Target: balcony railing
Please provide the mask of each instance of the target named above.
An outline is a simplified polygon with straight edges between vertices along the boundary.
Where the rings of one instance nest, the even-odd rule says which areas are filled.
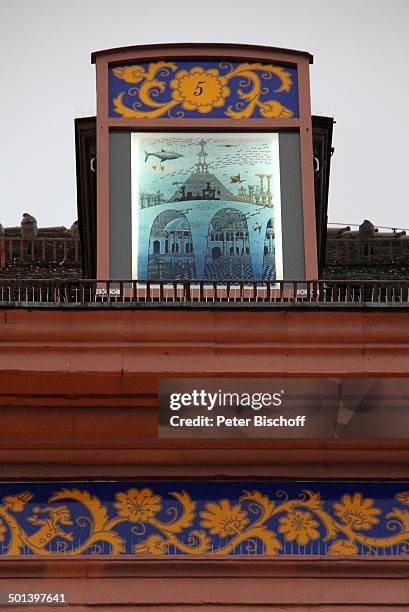
[[[392,233],[390,238],[375,238],[367,240],[361,239],[344,239],[340,238],[332,239],[328,239],[326,245],[326,261],[327,265],[349,265],[361,267],[371,265],[406,265],[409,260],[409,241],[407,237],[401,238],[398,233],[394,239]]]
[[[320,304],[334,305],[393,304],[409,307],[409,281],[356,281],[344,280],[330,281],[322,280],[304,281],[238,281],[186,280],[174,281],[162,280],[158,281],[124,280],[28,280],[20,281],[0,280],[0,306],[49,306],[53,305],[68,306],[108,306],[123,305],[128,307],[161,306],[167,307],[266,306],[301,304],[309,305]]]
[[[30,264],[35,262],[40,264],[59,263],[71,263],[77,265],[80,263],[80,243],[79,239],[71,237],[38,237],[31,239],[25,239],[17,237],[4,237],[0,238],[0,268],[24,264]]]

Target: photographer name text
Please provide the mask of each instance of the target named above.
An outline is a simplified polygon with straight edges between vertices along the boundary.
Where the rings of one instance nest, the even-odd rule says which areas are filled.
[[[288,418],[281,415],[278,417],[269,417],[262,415],[255,415],[251,417],[227,417],[223,415],[219,415],[212,417],[201,415],[192,418],[184,417],[177,415],[172,415],[169,420],[169,424],[173,427],[203,428],[224,427],[236,427],[243,428],[252,426],[255,427],[304,427],[306,420],[306,416],[300,415],[293,418]]]

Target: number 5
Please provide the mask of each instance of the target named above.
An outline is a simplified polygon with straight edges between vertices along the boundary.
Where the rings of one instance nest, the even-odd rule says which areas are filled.
[[[200,86],[206,82],[202,81],[198,81],[198,82],[193,94],[194,96],[198,96],[202,94],[203,92],[203,87]]]

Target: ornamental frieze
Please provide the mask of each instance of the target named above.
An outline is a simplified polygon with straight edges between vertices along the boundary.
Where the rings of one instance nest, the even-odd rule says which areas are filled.
[[[157,556],[180,555],[240,556],[255,555],[316,555],[323,556],[389,555],[400,556],[409,554],[409,483],[340,483],[306,482],[292,483],[236,482],[194,482],[176,483],[172,482],[132,483],[117,482],[73,483],[9,483],[0,485],[0,553],[5,556],[102,555],[152,555]]]
[[[298,100],[297,69],[293,67],[256,62],[237,63],[225,60],[216,62],[215,61],[161,61],[110,67],[109,72],[109,113],[111,117],[147,119],[186,118],[213,118],[236,119],[261,118],[267,119],[286,118],[295,118],[299,117]]]

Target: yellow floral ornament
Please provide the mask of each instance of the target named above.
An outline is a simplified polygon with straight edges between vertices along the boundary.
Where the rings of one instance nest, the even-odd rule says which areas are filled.
[[[139,522],[148,521],[154,517],[162,508],[162,498],[158,495],[154,495],[151,489],[145,488],[140,490],[136,489],[130,489],[125,493],[120,492],[115,495],[117,502],[113,504],[117,511],[119,516],[133,522]]]
[[[316,528],[320,525],[317,521],[313,519],[313,515],[309,512],[305,512],[300,510],[292,510],[287,513],[287,515],[279,519],[280,526],[277,530],[284,535],[286,541],[295,541],[301,545],[306,545],[311,540],[315,540],[319,538],[319,532]]]
[[[232,506],[227,499],[222,499],[219,504],[210,502],[205,505],[206,510],[202,511],[200,515],[202,519],[201,526],[208,529],[211,534],[216,534],[225,537],[239,533],[246,527],[249,522],[246,512],[242,510],[239,504]]]
[[[395,496],[396,500],[397,500],[403,504],[408,505],[409,505],[409,491],[402,491],[404,492],[397,493]]]
[[[112,72],[116,77],[121,79],[128,83],[135,84],[144,80],[153,81],[156,75],[159,70],[166,71],[175,71],[177,68],[175,63],[163,61],[152,63],[150,63],[147,70],[141,65],[124,66],[122,67],[114,68]]]
[[[340,556],[352,556],[358,554],[358,548],[354,542],[347,540],[342,540],[338,539],[329,546],[328,551],[329,555]]]
[[[261,115],[266,118],[289,118],[293,117],[294,113],[278,101],[271,100],[267,102],[258,104],[260,111]]]
[[[227,86],[227,79],[220,75],[219,71],[213,68],[206,70],[203,67],[197,66],[188,71],[183,69],[176,73],[175,78],[170,81],[170,86],[172,90],[172,98],[181,103],[183,108],[187,110],[196,110],[202,113],[209,113],[215,107],[223,107],[225,100],[230,94],[230,90]]]
[[[336,514],[344,524],[350,525],[353,529],[366,530],[371,529],[371,527],[379,522],[378,515],[382,514],[378,508],[372,507],[375,501],[369,498],[364,499],[362,493],[355,493],[354,495],[344,494],[341,499],[341,503],[337,503],[333,504],[334,509]]]
[[[5,537],[4,533],[5,534],[7,530],[7,528],[1,518],[0,521],[0,542],[4,541]]]
[[[168,542],[165,538],[159,535],[152,535],[147,538],[147,540],[141,543],[134,546],[134,554],[149,554],[157,556],[162,556],[167,554]]]

